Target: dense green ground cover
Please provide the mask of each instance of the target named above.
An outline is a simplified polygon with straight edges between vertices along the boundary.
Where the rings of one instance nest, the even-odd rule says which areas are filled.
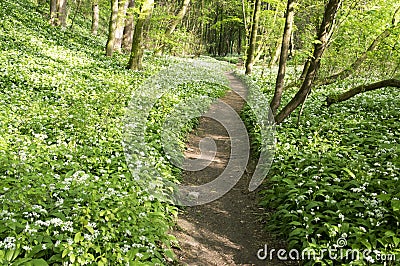
[[[288,240],[289,248],[306,249],[315,249],[318,258],[322,249],[337,248],[337,241],[342,238],[348,243],[342,249],[365,250],[376,250],[379,255],[372,253],[357,261],[349,259],[338,259],[334,263],[326,253],[323,259],[308,262],[306,265],[344,265],[383,265],[385,261],[379,261],[383,254],[397,254],[397,260],[400,259],[400,143],[400,122],[398,118],[400,111],[400,93],[398,89],[388,88],[362,94],[348,101],[325,108],[324,103],[326,95],[346,90],[349,86],[345,80],[340,83],[317,89],[308,97],[299,128],[297,124],[297,111],[283,125],[277,126],[277,144],[275,158],[268,179],[268,184],[262,192],[262,204],[271,216],[265,217],[269,229],[280,233],[282,237]],[[271,72],[262,79],[259,72],[247,81],[253,94],[257,94],[261,90],[272,98],[275,73]],[[293,95],[294,91],[285,91],[284,104]],[[397,265],[400,261],[392,262],[388,260],[386,265]],[[247,120],[251,120],[251,113],[247,110],[246,114]],[[256,128],[252,135],[260,135]]]
[[[134,261],[135,265],[150,264],[163,264],[173,257],[170,247],[174,238],[167,233],[177,212],[176,207],[156,200],[138,185],[128,168],[121,143],[124,113],[133,92],[149,77],[161,69],[178,62],[178,59],[145,57],[144,70],[140,72],[126,71],[126,57],[119,55],[109,58],[104,57],[105,40],[90,36],[77,22],[72,32],[51,27],[32,1],[8,1],[0,1],[0,151],[0,265],[62,265],[116,265]],[[160,125],[175,104],[188,97],[203,95],[218,97],[224,93],[225,87],[211,83],[182,84],[171,93],[165,94],[162,101],[154,106],[149,117],[147,138],[156,152],[149,156],[142,157],[140,163],[146,166],[156,161],[166,177],[176,180],[175,170],[168,162],[159,144]],[[222,76],[221,67],[209,70],[216,76]],[[192,121],[179,131],[189,130],[193,125]],[[183,68],[192,64],[188,61],[180,61]],[[176,136],[184,138],[184,133]]]

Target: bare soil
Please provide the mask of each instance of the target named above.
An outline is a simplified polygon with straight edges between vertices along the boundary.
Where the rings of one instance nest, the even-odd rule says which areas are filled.
[[[222,197],[215,201],[204,205],[183,208],[177,221],[177,225],[173,233],[179,241],[179,247],[175,251],[178,257],[179,265],[285,265],[289,263],[275,259],[261,260],[257,258],[257,251],[267,245],[269,249],[277,249],[285,247],[285,243],[276,239],[265,230],[261,218],[266,211],[258,206],[258,190],[250,193],[248,189],[248,183],[251,178],[252,170],[255,166],[255,159],[250,158],[247,170],[235,187]],[[216,121],[206,117],[201,117],[197,128],[189,136],[185,155],[189,158],[196,158],[200,155],[199,141],[204,138],[212,138],[216,142],[218,150],[211,164],[206,168],[200,171],[188,171],[183,173],[183,183],[193,185],[205,184],[219,176],[223,171],[230,157],[230,139],[224,127]],[[247,93],[245,86],[232,73],[227,73],[231,88],[221,100],[233,108],[239,114],[245,102],[239,95],[245,97]],[[220,112],[215,105],[211,105],[209,112]],[[227,116],[232,115],[227,112]]]

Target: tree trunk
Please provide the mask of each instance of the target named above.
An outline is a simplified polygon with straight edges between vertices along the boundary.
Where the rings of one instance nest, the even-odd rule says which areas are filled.
[[[123,50],[128,51],[130,51],[132,47],[133,30],[134,22],[134,13],[133,9],[135,5],[135,0],[129,0],[129,3],[127,13],[127,17],[125,23],[124,31],[123,36],[122,46]]]
[[[128,65],[128,69],[135,70],[139,70],[142,68],[141,64],[143,53],[142,43],[144,26],[146,21],[151,15],[153,8],[154,0],[145,0],[142,6],[140,14],[135,26],[132,45],[131,53]]]
[[[76,8],[71,22],[70,29],[72,32],[73,30],[73,29],[76,17],[81,8],[82,2],[82,0],[78,0],[78,2],[76,4]]]
[[[99,24],[99,7],[98,0],[93,0],[92,5],[92,22],[91,31],[93,35],[97,35]]]
[[[57,13],[59,24],[62,28],[64,28],[66,27],[67,15],[67,0],[58,0],[57,5]]]
[[[366,85],[362,85],[352,89],[344,93],[337,96],[328,96],[326,100],[327,105],[328,107],[333,104],[341,102],[347,100],[352,97],[358,94],[369,91],[374,90],[385,87],[393,87],[400,88],[400,80],[392,79],[388,79],[381,81],[377,82]]]
[[[57,26],[57,0],[50,0],[50,24],[53,26]]]
[[[50,0],[50,22],[52,26],[61,26],[64,28],[66,27],[67,13],[67,0]]]
[[[254,62],[254,56],[256,45],[259,20],[259,11],[261,7],[261,0],[255,0],[254,7],[253,16],[253,20],[251,29],[251,33],[249,43],[250,41],[247,53],[247,58],[245,66],[246,68],[245,75],[250,75],[252,71],[252,69]]]
[[[314,50],[312,59],[310,61],[310,65],[307,71],[307,73],[301,87],[297,93],[292,99],[281,111],[275,118],[276,123],[279,124],[293,112],[299,105],[303,103],[307,96],[310,92],[315,78],[318,72],[320,64],[320,61],[326,47],[328,41],[331,35],[337,12],[340,6],[342,0],[329,0],[329,1],[325,8],[323,19],[318,31],[317,38],[314,44]]]
[[[167,34],[172,34],[175,30],[178,24],[181,22],[185,15],[189,6],[190,2],[190,0],[184,0],[183,4],[180,10],[171,24],[171,25],[167,31]]]
[[[111,0],[111,13],[109,23],[109,30],[108,39],[106,47],[106,55],[111,57],[114,51],[115,37],[115,35],[117,26],[118,8],[118,0]]]
[[[273,54],[271,51],[271,57],[270,61],[268,65],[270,68],[276,65],[279,59],[281,51],[282,43],[281,44],[282,38],[279,38],[279,40],[277,40],[275,48]]]
[[[115,34],[114,50],[118,52],[121,52],[122,47],[123,33],[125,25],[126,15],[129,3],[129,1],[127,0],[120,0],[119,3],[117,22],[116,21],[117,26]]]
[[[290,41],[292,33],[294,17],[295,9],[294,11],[295,4],[295,0],[288,0],[287,5],[285,25],[284,31],[282,39],[281,53],[280,57],[279,66],[276,82],[275,91],[273,98],[270,105],[272,111],[274,115],[278,109],[280,105],[284,86],[284,79],[286,71],[286,64],[288,56]]]
[[[326,78],[321,82],[320,81],[318,85],[326,85],[334,83],[337,79],[344,79],[348,77],[358,69],[367,58],[369,53],[375,50],[382,41],[390,35],[392,30],[398,26],[398,23],[395,18],[396,14],[399,10],[400,8],[395,11],[392,22],[392,25],[384,30],[379,36],[375,38],[366,51],[363,52],[360,57],[357,58],[349,67],[342,71],[338,73],[332,75]]]
[[[248,30],[247,21],[246,13],[245,4],[244,0],[241,0],[242,5],[243,21],[246,39],[246,45],[247,43],[247,34]]]
[[[218,56],[222,56],[223,55],[222,53],[223,37],[223,24],[222,22],[224,18],[224,12],[222,7],[221,11],[222,10],[220,22],[221,22],[220,25],[219,31],[218,46]]]

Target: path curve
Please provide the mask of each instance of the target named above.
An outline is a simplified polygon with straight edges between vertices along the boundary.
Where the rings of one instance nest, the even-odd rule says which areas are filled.
[[[251,178],[251,173],[255,166],[255,162],[250,159],[247,170],[237,184],[226,194],[221,198],[208,204],[185,208],[179,216],[176,228],[173,233],[179,242],[180,248],[176,252],[181,265],[287,265],[282,262],[275,260],[258,260],[257,251],[267,245],[271,248],[279,249],[285,245],[266,233],[260,220],[260,215],[264,212],[257,204],[257,190],[250,193],[248,191],[248,184]],[[185,154],[186,158],[197,158],[200,154],[199,143],[202,138],[212,138],[216,143],[218,150],[211,164],[203,170],[191,172],[187,171],[183,173],[183,183],[189,185],[200,185],[212,181],[222,173],[229,160],[231,145],[227,132],[221,124],[207,117],[201,117],[199,125],[194,132],[189,135]],[[220,100],[229,105],[239,114],[244,104],[247,93],[247,89],[240,80],[231,73],[226,73],[231,89]],[[218,104],[214,104],[210,107],[209,112],[222,112],[217,108]],[[233,113],[227,113],[227,121]],[[234,129],[235,124],[229,126]]]

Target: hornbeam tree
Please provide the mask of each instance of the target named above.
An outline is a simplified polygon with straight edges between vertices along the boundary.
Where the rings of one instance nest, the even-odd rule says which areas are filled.
[[[140,13],[135,25],[135,28],[133,36],[132,47],[129,62],[127,68],[133,70],[139,70],[142,68],[142,64],[143,50],[142,43],[144,27],[146,20],[151,16],[153,9],[154,4],[154,0],[145,0],[142,5]]]
[[[121,49],[122,37],[123,31],[126,12],[128,5],[128,0],[111,0],[111,14],[109,24],[109,29],[108,40],[106,46],[106,56],[112,56],[113,52],[116,50],[120,51]]]
[[[129,0],[127,15],[123,32],[122,49],[125,51],[130,51],[132,46],[133,31],[134,21],[134,14],[135,0]]]
[[[272,100],[270,105],[271,107],[271,111],[275,114],[280,105],[283,90],[284,86],[284,80],[286,69],[286,63],[288,56],[290,41],[290,37],[291,39],[295,11],[294,9],[296,0],[288,0],[287,4],[286,17],[284,32],[282,38],[281,53],[280,57],[278,73],[276,81],[275,92]]]
[[[249,43],[250,41],[249,46],[247,52],[247,57],[245,65],[246,69],[245,73],[246,75],[250,75],[252,71],[252,69],[254,62],[255,52],[257,39],[257,35],[259,23],[260,15],[261,4],[261,0],[255,0],[254,7],[252,24],[251,29],[251,33]]]
[[[50,0],[50,24],[54,26],[60,26],[64,28],[66,27],[67,15],[67,0]]]
[[[92,21],[91,32],[93,35],[97,35],[99,24],[99,5],[98,0],[92,0]]]

